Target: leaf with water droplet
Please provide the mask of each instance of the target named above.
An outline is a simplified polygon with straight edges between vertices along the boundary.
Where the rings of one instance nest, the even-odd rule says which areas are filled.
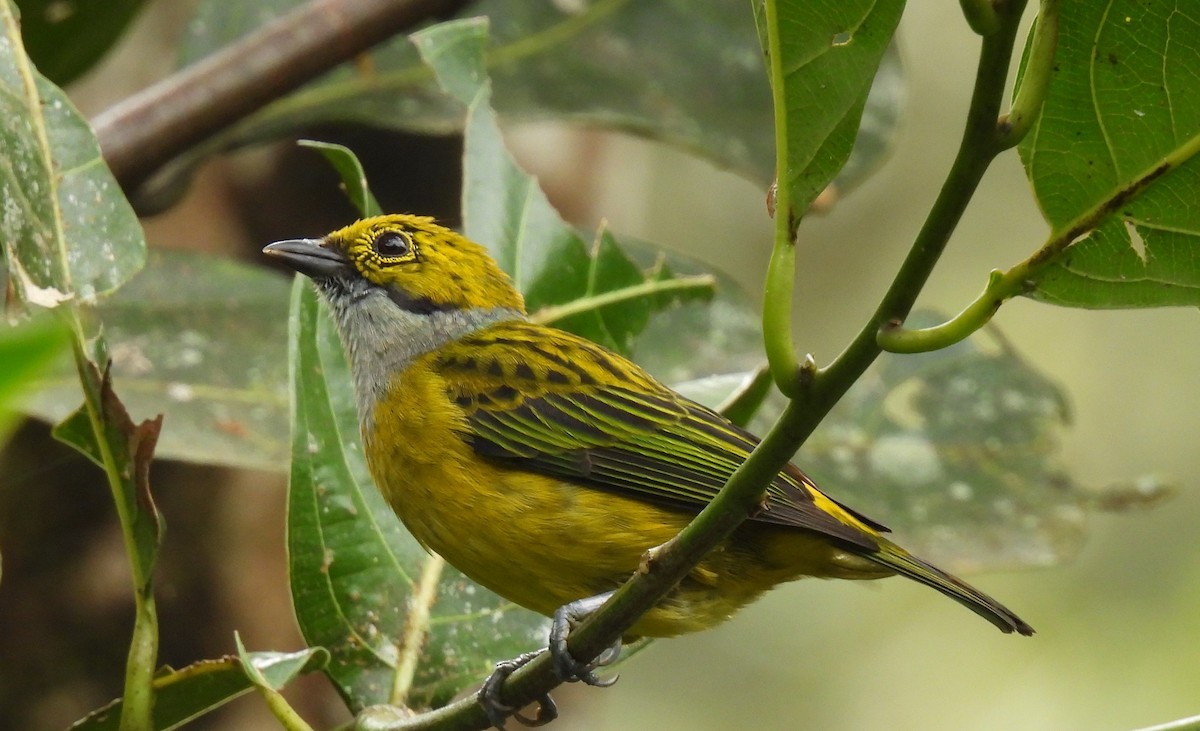
[[[9,3],[0,3],[0,146],[4,151],[5,164],[0,169],[0,237],[10,285],[22,302],[49,308],[73,298],[89,302],[121,285],[141,267],[145,258],[145,245],[140,224],[104,162],[91,129],[64,93],[37,72],[20,45],[20,26]]]

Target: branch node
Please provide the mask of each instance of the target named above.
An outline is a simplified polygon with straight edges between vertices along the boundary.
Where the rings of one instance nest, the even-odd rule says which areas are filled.
[[[662,553],[666,550],[667,544],[663,544],[658,546],[648,549],[643,553],[637,569],[636,573],[646,575],[653,573],[661,557]]]

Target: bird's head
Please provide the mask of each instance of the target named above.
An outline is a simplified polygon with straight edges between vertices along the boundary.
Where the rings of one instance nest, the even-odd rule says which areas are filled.
[[[493,323],[525,318],[523,301],[510,280],[483,247],[423,216],[387,215],[362,220],[319,239],[301,239],[276,242],[265,247],[263,251],[311,278],[330,306],[353,371],[360,416],[365,431],[371,428],[375,404],[384,396],[394,375],[407,367],[413,359]]]
[[[385,294],[398,307],[409,312],[426,313],[441,311],[506,308],[523,312],[523,301],[509,278],[482,247],[459,234],[435,223],[433,218],[402,214],[393,214],[364,219],[317,239],[301,239],[276,242],[265,247],[264,252],[281,260],[312,279],[327,297],[374,289]]]

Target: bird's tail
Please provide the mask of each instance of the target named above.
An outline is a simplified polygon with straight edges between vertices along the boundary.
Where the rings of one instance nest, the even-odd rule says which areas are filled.
[[[1034,633],[1034,629],[1008,609],[992,598],[959,579],[939,569],[886,540],[879,537],[879,551],[861,554],[866,558],[900,574],[932,588],[953,599],[989,621],[1006,633],[1016,632],[1028,636]]]

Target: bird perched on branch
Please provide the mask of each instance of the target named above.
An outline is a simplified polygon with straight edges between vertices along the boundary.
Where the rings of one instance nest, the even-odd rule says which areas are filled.
[[[472,579],[515,603],[551,617],[564,605],[587,609],[630,577],[646,551],[674,537],[715,495],[759,441],[717,413],[672,391],[627,359],[581,337],[527,320],[521,295],[483,247],[423,216],[389,215],[362,220],[319,239],[280,241],[263,250],[312,279],[332,311],[352,369],[368,466],[380,490],[412,535]],[[798,468],[789,464],[768,487],[762,509],[698,564],[670,595],[632,626],[630,636],[665,637],[712,627],[778,583],[805,576],[870,580],[900,573],[951,597],[1007,633],[1033,634],[1030,626],[992,598],[888,541],[885,527],[826,495]],[[585,666],[583,679],[596,680]]]

